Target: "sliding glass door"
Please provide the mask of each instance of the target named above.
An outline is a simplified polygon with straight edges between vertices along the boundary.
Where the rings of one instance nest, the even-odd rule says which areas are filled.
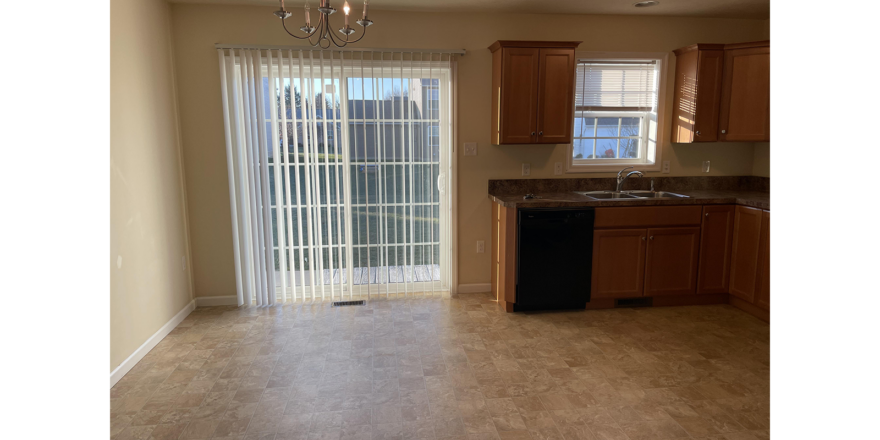
[[[279,299],[346,298],[359,295],[430,294],[448,290],[450,209],[447,185],[451,156],[451,84],[449,55],[424,53],[272,51],[262,59],[263,121],[266,127],[267,168],[274,267],[274,285]]]

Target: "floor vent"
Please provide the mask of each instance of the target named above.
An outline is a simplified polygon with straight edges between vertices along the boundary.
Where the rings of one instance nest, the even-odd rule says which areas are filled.
[[[653,303],[653,297],[644,297],[640,298],[624,298],[615,300],[615,308],[628,307],[650,307]]]
[[[365,300],[358,300],[354,301],[334,301],[331,305],[335,307],[338,306],[348,306],[365,305]]]

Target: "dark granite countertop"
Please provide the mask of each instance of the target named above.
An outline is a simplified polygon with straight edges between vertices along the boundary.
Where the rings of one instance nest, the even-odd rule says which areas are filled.
[[[489,194],[489,199],[506,207],[522,208],[527,207],[571,207],[582,206],[605,207],[640,206],[706,205],[711,204],[735,204],[770,210],[770,193],[754,191],[718,190],[678,190],[674,193],[690,196],[686,198],[660,198],[599,200],[571,192],[534,193],[542,198],[523,200],[524,194]]]

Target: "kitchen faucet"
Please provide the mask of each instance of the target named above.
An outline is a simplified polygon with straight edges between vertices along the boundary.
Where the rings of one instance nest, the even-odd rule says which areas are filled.
[[[624,169],[617,173],[617,178],[616,183],[617,181],[616,192],[620,192],[623,184],[630,176],[635,175],[638,177],[643,177],[643,173],[640,171],[635,171],[629,172],[625,177],[621,177],[623,172],[634,167],[631,166]]]

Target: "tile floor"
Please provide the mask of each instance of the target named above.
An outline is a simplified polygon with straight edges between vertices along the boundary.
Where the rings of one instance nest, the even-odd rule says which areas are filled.
[[[486,293],[440,298],[373,300],[365,306],[334,308],[328,303],[304,303],[267,308],[199,307],[111,389],[111,437],[115,439],[351,439],[566,439],[614,440],[673,439],[753,440],[769,438],[769,325],[728,305],[516,314],[504,314]]]

